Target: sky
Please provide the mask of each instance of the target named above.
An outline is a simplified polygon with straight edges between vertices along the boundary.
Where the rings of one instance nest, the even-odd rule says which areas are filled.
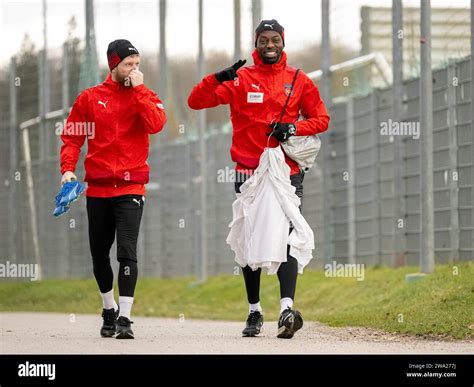
[[[98,55],[101,65],[106,63],[106,50],[109,42],[118,38],[127,38],[142,52],[156,52],[159,43],[158,8],[158,0],[94,0],[95,21]],[[321,25],[320,0],[262,0],[262,17],[266,19],[276,18],[284,27],[287,51],[302,49],[310,44],[319,42]],[[0,54],[0,63],[6,63],[20,48],[24,36],[27,32],[38,48],[43,47],[42,0],[0,0],[0,36],[4,37]],[[172,56],[193,56],[197,55],[198,23],[198,0],[168,0],[167,21],[167,53]],[[391,0],[331,0],[330,7],[331,39],[354,49],[360,50],[360,6],[391,7]],[[229,53],[233,52],[233,0],[204,0],[204,50],[223,50]],[[52,52],[58,52],[67,35],[68,21],[74,14],[78,25],[76,35],[83,38],[85,31],[84,0],[47,0],[47,26],[48,46]],[[241,0],[242,33],[241,38],[244,51],[251,49],[253,33],[251,26],[251,0]],[[469,8],[470,0],[431,0],[432,7]],[[403,0],[404,6],[419,6],[419,0]]]

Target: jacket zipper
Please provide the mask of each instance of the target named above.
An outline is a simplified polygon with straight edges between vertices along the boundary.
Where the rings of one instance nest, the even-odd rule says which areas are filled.
[[[115,157],[114,158],[113,178],[114,187],[117,188],[116,179],[116,174],[117,156],[117,133],[118,119],[115,123],[114,127],[115,131],[114,148]],[[117,100],[117,105],[119,102],[117,98]],[[116,111],[120,111],[120,108],[119,110]]]

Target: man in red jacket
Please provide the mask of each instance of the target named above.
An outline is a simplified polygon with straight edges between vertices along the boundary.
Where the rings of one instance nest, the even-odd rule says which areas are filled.
[[[231,151],[231,159],[236,162],[237,180],[235,186],[236,192],[240,192],[240,187],[258,165],[260,157],[269,140],[269,147],[275,147],[292,136],[305,136],[324,132],[328,128],[329,116],[316,86],[303,72],[299,72],[292,87],[296,69],[287,65],[287,56],[284,50],[284,28],[275,20],[263,20],[256,29],[255,42],[256,49],[253,53],[254,66],[242,67],[247,62],[241,60],[220,72],[206,76],[191,92],[187,103],[193,110],[214,107],[221,104],[229,104],[233,129]],[[296,259],[288,254],[287,262],[281,264],[278,273],[280,284],[280,315],[277,338],[291,338],[303,324],[302,315],[297,311],[292,309],[296,286],[298,263]],[[263,324],[263,318],[259,295],[261,269],[254,271],[246,265],[243,270],[249,306],[249,314],[243,336],[254,336],[259,333]],[[285,159],[291,170],[291,182],[296,188],[296,193],[302,200],[304,175],[296,162],[285,155]],[[279,119],[289,94],[290,96],[284,115]],[[301,112],[303,119],[298,120]],[[268,139],[269,131],[273,135]]]
[[[101,336],[123,339],[135,338],[131,326],[130,316],[138,273],[137,266],[137,241],[145,198],[145,185],[149,179],[149,167],[147,162],[149,146],[149,136],[162,130],[166,120],[163,105],[157,95],[143,84],[143,75],[139,70],[140,57],[137,49],[128,40],[115,40],[108,45],[107,56],[110,73],[105,82],[82,92],[75,101],[61,137],[63,143],[60,155],[60,161],[62,177],[61,184],[76,179],[75,170],[81,147],[87,138],[87,153],[85,159],[85,181],[89,184],[86,190],[90,248],[93,262],[93,271],[101,293],[103,305]],[[113,273],[110,263],[109,253],[115,237],[117,233],[117,256],[120,266],[118,275],[119,305],[115,302],[113,288]]]

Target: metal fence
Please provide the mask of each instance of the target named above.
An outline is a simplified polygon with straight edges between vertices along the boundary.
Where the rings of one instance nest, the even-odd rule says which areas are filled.
[[[376,89],[370,94],[336,101],[331,108],[331,127],[322,144],[331,152],[326,166],[319,154],[317,165],[305,176],[303,213],[315,232],[316,242],[312,267],[320,267],[326,262],[363,263],[369,266],[383,265],[393,267],[419,264],[420,242],[420,141],[408,135],[402,137],[403,164],[398,166],[393,162],[395,136],[381,134],[381,124],[389,122],[392,116],[392,89]],[[41,263],[43,277],[85,277],[93,275],[87,235],[87,220],[84,197],[75,203],[70,212],[58,219],[52,216],[54,196],[59,188],[59,137],[50,133],[66,112],[48,115],[44,118],[19,127],[11,118],[1,120],[1,179],[5,182],[0,191],[0,253],[3,261],[22,263]],[[200,245],[200,151],[198,139],[184,138],[170,143],[162,133],[152,143],[149,160],[151,174],[139,241],[139,268],[141,275],[168,277],[199,273]],[[435,260],[439,263],[473,259],[472,182],[472,160],[474,152],[471,130],[470,60],[451,61],[448,67],[433,72],[433,95]],[[208,252],[207,269],[209,274],[232,273],[236,265],[232,252],[225,242],[232,214],[231,205],[235,197],[233,182],[228,177],[224,183],[217,180],[220,175],[232,176],[233,165],[229,156],[232,129],[228,126],[219,130],[209,131],[207,138],[207,248]],[[419,79],[404,81],[403,121],[415,125],[419,120]],[[404,217],[397,220],[394,197],[396,185],[401,188]],[[33,141],[42,125],[48,130],[46,152],[36,148],[40,141]],[[394,233],[397,227],[403,228],[403,245],[394,250]],[[330,237],[324,239],[324,209],[328,210],[330,222],[326,226]],[[83,178],[83,151],[77,172]],[[395,169],[400,168],[399,181],[395,180]],[[37,252],[34,239],[35,227],[38,235]],[[27,162],[27,152],[31,153],[31,162]],[[115,251],[113,247],[111,256],[115,263]],[[14,114],[17,107],[13,106],[9,115]],[[324,180],[324,170],[331,180]]]

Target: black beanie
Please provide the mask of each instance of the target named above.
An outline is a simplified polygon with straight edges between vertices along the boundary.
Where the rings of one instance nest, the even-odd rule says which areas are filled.
[[[107,55],[108,63],[110,70],[114,69],[122,60],[128,56],[132,55],[139,54],[138,50],[127,40],[122,39],[118,39],[110,43],[107,50]]]
[[[265,31],[274,31],[280,34],[282,38],[283,43],[283,47],[285,45],[284,36],[284,30],[283,26],[280,25],[277,20],[273,19],[271,20],[262,20],[258,26],[255,31],[255,47],[257,47],[257,41],[260,34]]]

